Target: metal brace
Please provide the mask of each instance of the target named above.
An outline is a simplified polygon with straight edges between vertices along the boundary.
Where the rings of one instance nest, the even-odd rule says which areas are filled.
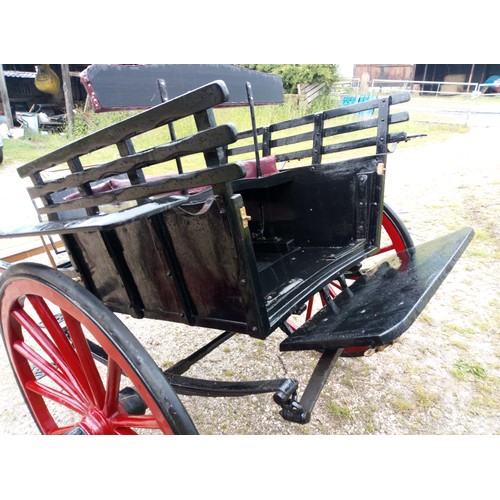
[[[281,415],[285,420],[301,424],[305,424],[310,421],[313,409],[335,363],[341,355],[343,348],[339,348],[335,350],[328,350],[323,353],[315,368],[307,386],[304,391],[302,398],[299,402],[295,391],[289,399],[282,404],[275,399],[276,402],[282,406]]]

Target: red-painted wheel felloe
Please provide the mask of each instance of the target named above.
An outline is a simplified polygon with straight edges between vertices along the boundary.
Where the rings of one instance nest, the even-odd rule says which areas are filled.
[[[166,434],[179,433],[196,433],[195,427],[175,392],[144,348],[117,317],[88,291],[58,271],[38,264],[22,263],[13,266],[3,273],[0,283],[1,331],[12,368],[23,396],[38,427],[43,434],[129,434],[158,432]]]

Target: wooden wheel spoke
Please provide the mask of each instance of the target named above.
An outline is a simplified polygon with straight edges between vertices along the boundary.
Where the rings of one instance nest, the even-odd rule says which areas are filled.
[[[117,427],[139,428],[146,429],[159,429],[159,425],[155,417],[151,415],[117,415],[111,419],[111,423]]]
[[[393,244],[392,244],[381,248],[378,253],[380,254],[383,253],[391,251],[395,249],[395,245]]]
[[[54,344],[47,335],[26,311],[19,306],[18,308],[12,311],[11,315],[26,331],[52,360],[58,367],[68,370],[68,366],[64,358]]]
[[[108,358],[105,402],[104,400],[103,413],[108,416],[114,414],[118,410],[119,396],[119,391],[121,376],[121,369],[115,361]]]
[[[92,399],[92,392],[78,358],[64,332],[43,299],[33,296],[27,296],[42,321],[51,337],[48,336],[42,329],[28,314],[24,309],[19,308],[11,313],[37,343],[73,385],[75,389],[80,393],[82,398]]]
[[[61,351],[70,355],[74,354],[71,344],[64,332],[63,329],[43,298],[32,295],[28,295],[27,298],[39,317],[41,321],[50,334],[54,342]]]
[[[17,340],[13,345],[14,350],[24,358],[32,363],[36,367],[42,371],[46,376],[75,399],[82,400],[82,395],[72,384],[63,373],[58,370],[25,343]]]
[[[94,403],[100,408],[104,407],[105,389],[101,377],[98,371],[87,341],[80,323],[73,317],[63,311],[63,315],[71,338],[85,375],[91,390]]]
[[[77,355],[72,346],[70,341],[56,318],[48,306],[44,299],[38,296],[28,295],[27,297],[33,307],[50,334],[55,344],[58,348],[62,359],[68,363],[63,363],[66,369],[68,375],[74,374],[73,382],[80,387],[87,397],[91,397],[92,392],[80,363]]]
[[[49,399],[65,407],[82,415],[86,413],[86,406],[80,401],[52,388],[33,380],[34,381],[27,381],[25,385],[26,389],[32,392]]]

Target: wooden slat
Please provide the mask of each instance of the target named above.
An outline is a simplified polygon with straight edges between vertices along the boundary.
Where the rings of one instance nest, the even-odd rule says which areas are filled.
[[[397,104],[408,101],[411,96],[407,91],[389,97],[362,102],[352,105],[321,112],[321,119],[323,123],[333,119],[377,109],[389,99],[389,104]],[[324,128],[321,137],[324,138],[379,127],[379,118],[376,117]],[[316,113],[273,124],[268,127],[258,127],[257,136],[263,136],[266,131],[269,138],[274,132],[291,130],[298,127],[313,124],[318,118]],[[306,132],[270,140],[267,139],[266,154],[272,154],[276,148],[298,144],[309,141],[313,141],[315,134],[313,130]],[[302,159],[308,157],[312,157],[315,149],[311,143],[311,148],[287,153],[275,153],[278,161],[286,161],[292,159]],[[357,148],[377,145],[370,140],[347,141],[342,145],[327,147],[333,150],[344,151],[352,147]],[[254,152],[253,143],[243,146],[237,146],[227,150],[228,157]],[[389,115],[389,125],[404,122],[409,120],[408,112],[400,112]],[[238,141],[251,137],[252,131],[248,130],[238,133]],[[260,142],[259,149],[264,149]],[[402,136],[398,136],[402,140]]]
[[[46,183],[42,185],[27,188],[29,195],[33,198],[69,188],[77,188],[92,181],[96,181],[122,174],[132,172],[150,165],[167,161],[179,157],[209,150],[227,144],[236,140],[236,131],[233,125],[226,124],[193,135],[168,144],[159,146],[145,151],[104,163],[96,167],[72,174]]]
[[[374,128],[378,126],[378,118],[374,118],[357,122],[349,123],[327,128],[325,128],[323,136],[328,137],[334,136],[366,130],[370,128]],[[409,117],[408,112],[403,112],[399,113],[395,113],[389,116],[389,125],[400,123],[408,121]]]
[[[74,219],[63,219],[44,222],[17,227],[7,232],[0,231],[0,238],[24,238],[32,236],[49,235],[71,235],[80,232],[93,232],[116,227],[142,219],[153,216],[179,206],[188,201],[188,197],[181,195],[172,195],[156,201],[123,210],[118,212],[96,215],[84,218]],[[73,247],[70,251],[74,251]],[[68,240],[64,242],[67,244]]]
[[[60,212],[66,210],[86,208],[109,204],[142,199],[151,196],[180,191],[191,188],[230,182],[245,176],[245,167],[240,163],[231,163],[223,166],[183,173],[166,179],[118,189],[71,200],[48,206],[40,207],[38,210],[39,214]]]
[[[36,173],[68,161],[79,156],[87,154],[102,148],[128,139],[134,136],[167,124],[178,119],[197,113],[227,101],[229,97],[226,85],[221,81],[216,81],[154,107],[137,115],[117,123],[77,140],[42,157],[26,164],[18,169],[18,174],[22,177],[30,176]]]
[[[323,147],[323,154],[327,154],[354,149],[376,146],[377,144],[377,137],[370,137],[337,144],[327,145]],[[407,137],[405,132],[398,132],[400,133],[388,134],[387,144],[398,142],[405,141]]]

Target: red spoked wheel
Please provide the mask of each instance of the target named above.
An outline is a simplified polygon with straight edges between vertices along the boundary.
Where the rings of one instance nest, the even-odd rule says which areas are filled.
[[[28,407],[42,434],[112,434],[123,435],[143,433],[196,434],[196,428],[177,395],[144,348],[119,319],[92,294],[57,270],[33,263],[21,263],[11,267],[1,275],[0,288],[1,331],[9,359],[16,379]],[[131,394],[141,402],[133,408],[129,403]]]
[[[394,211],[385,203],[383,214],[382,223],[381,248],[376,254],[362,263],[364,267],[373,265],[379,257],[392,253],[396,253],[405,250],[414,246],[412,238],[404,224]],[[287,321],[287,330],[294,331],[307,321],[317,312],[318,308],[326,306],[326,301],[323,295],[318,293],[311,297],[306,304],[306,309],[302,316],[298,318],[289,318]],[[363,355],[370,347],[349,347],[344,349],[342,356],[346,357]],[[343,288],[347,283],[342,284],[337,281],[332,281],[327,288],[330,297],[334,298]],[[357,277],[351,275],[347,281],[353,282]]]

